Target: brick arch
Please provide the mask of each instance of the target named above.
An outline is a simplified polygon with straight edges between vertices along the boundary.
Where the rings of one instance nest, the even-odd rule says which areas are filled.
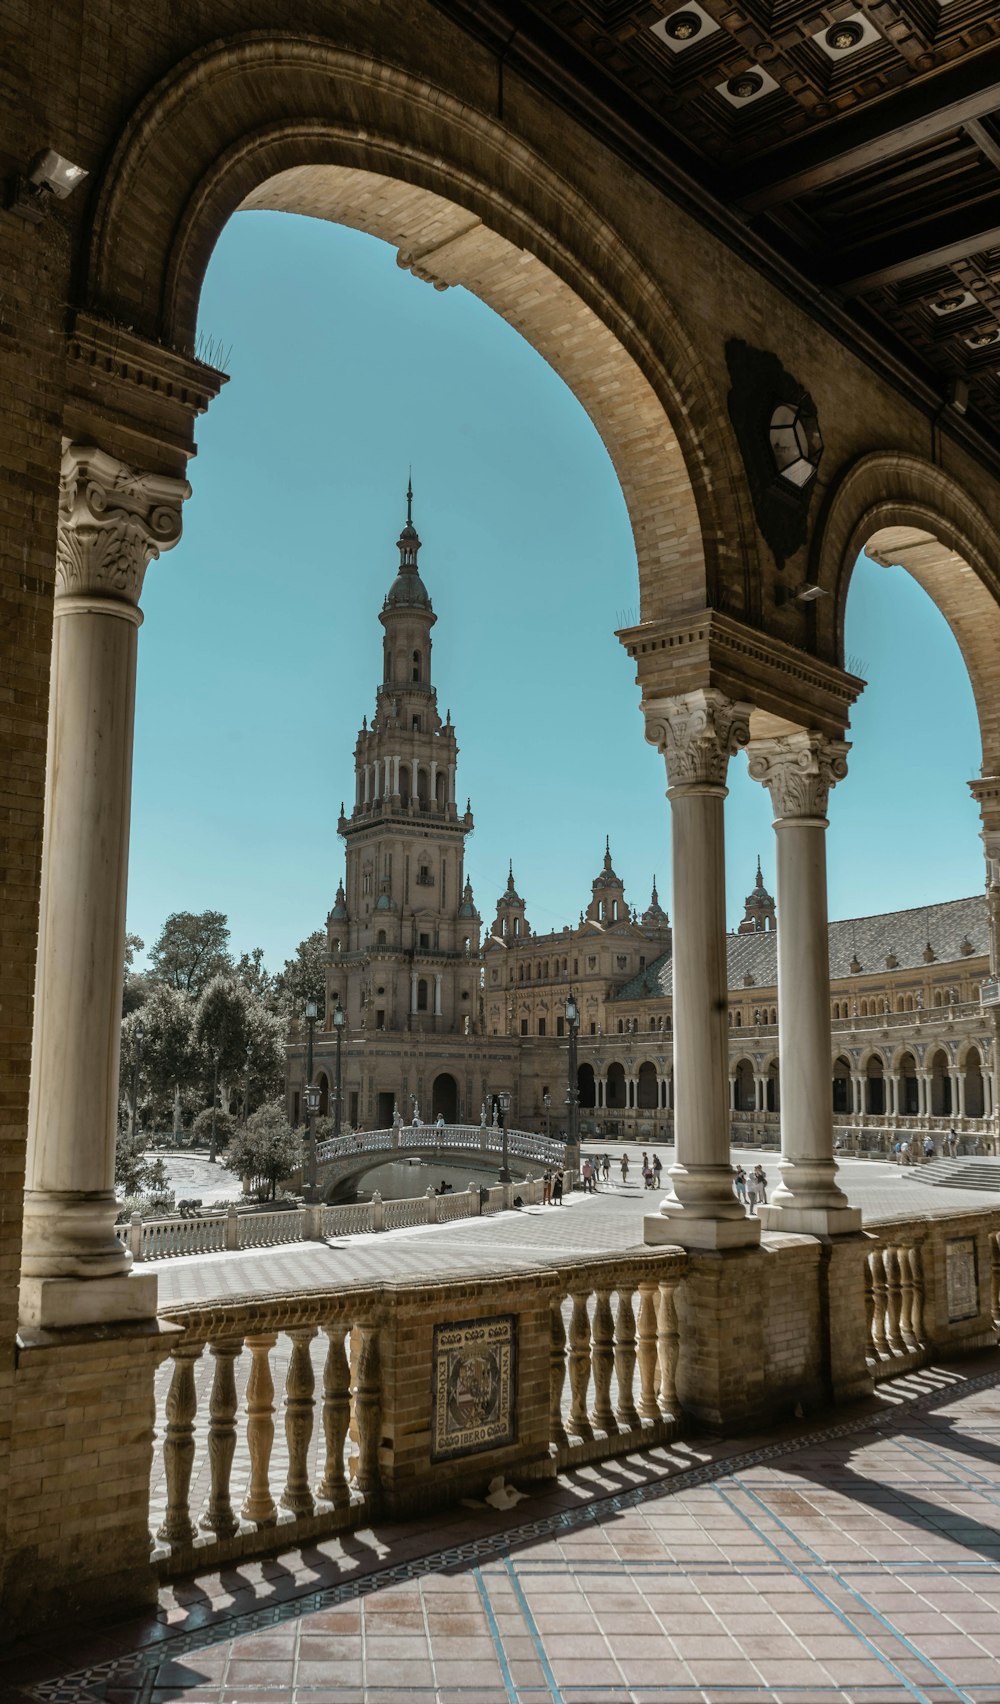
[[[854,567],[863,550],[885,565],[902,565],[930,596],[951,629],[963,657],[972,686],[981,733],[983,774],[1000,774],[1000,531],[954,479],[920,458],[899,453],[873,453],[856,462],[837,485],[818,538],[814,563],[816,580],[834,594],[828,601],[826,642],[831,660],[843,663],[846,602]]]
[[[726,428],[724,400],[714,395],[697,350],[670,304],[614,230],[569,181],[492,119],[416,76],[313,37],[254,31],[201,50],[179,64],[149,93],[123,129],[98,193],[89,243],[85,305],[100,316],[185,352],[193,352],[199,293],[212,250],[227,219],[239,208],[264,207],[310,214],[363,229],[392,243],[409,269],[433,282],[464,284],[515,326],[562,376],[594,421],[612,458],[630,515],[637,550],[642,618],[683,617],[721,599],[735,615],[753,605],[756,536]]]

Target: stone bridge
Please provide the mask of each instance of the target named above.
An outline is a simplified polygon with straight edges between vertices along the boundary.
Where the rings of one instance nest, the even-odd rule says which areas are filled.
[[[359,1180],[369,1171],[392,1161],[414,1157],[454,1165],[464,1161],[478,1169],[500,1170],[503,1140],[501,1129],[495,1125],[448,1125],[422,1124],[361,1132],[330,1139],[317,1144],[317,1183],[321,1199],[328,1200],[356,1188]],[[533,1172],[566,1163],[566,1145],[535,1133],[512,1129],[508,1130],[508,1154],[511,1171]]]

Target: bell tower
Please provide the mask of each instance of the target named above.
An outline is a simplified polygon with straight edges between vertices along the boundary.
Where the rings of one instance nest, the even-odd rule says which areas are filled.
[[[398,541],[399,565],[378,617],[383,629],[382,676],[370,725],[366,716],[355,747],[355,801],[350,815],[342,814],[338,827],[346,843],[346,878],[329,921],[328,999],[343,1003],[351,1026],[377,1031],[470,1034],[477,1028],[480,921],[464,871],[464,840],[474,826],[470,809],[459,815],[456,802],[457,742],[449,711],[442,723],[432,678],[432,629],[437,619],[417,564],[421,543],[413,522],[412,482],[406,493],[406,521]]]

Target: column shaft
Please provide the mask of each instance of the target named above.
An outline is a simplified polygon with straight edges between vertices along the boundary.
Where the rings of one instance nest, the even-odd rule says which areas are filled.
[[[660,1214],[645,1218],[645,1240],[715,1249],[759,1241],[758,1221],[747,1219],[733,1192],[728,1107],[728,986],[725,906],[724,829],[725,777],[730,754],[747,740],[749,711],[710,689],[684,695],[656,708],[656,721],[647,706],[647,734],[665,754],[668,772],[673,876],[673,1063],[675,1090],[675,1162],[670,1169],[672,1192],[661,1204]]]
[[[63,460],[49,720],[47,774],[24,1213],[21,1314],[25,1324],[56,1327],[146,1316],[155,1310],[156,1280],[126,1277],[132,1260],[115,1238],[114,1176],[120,1029],[139,593],[147,563],[180,537],[180,505],[190,489],[180,480],[138,474],[92,447],[69,446]]]
[[[833,1119],[829,1080],[830,1054],[830,1007],[825,810],[829,786],[846,771],[846,747],[805,732],[751,744],[750,773],[768,786],[776,813],[778,991],[781,1087],[781,1182],[760,1214],[766,1229],[785,1229],[817,1234],[860,1230],[861,1219],[837,1185],[833,1145]]]

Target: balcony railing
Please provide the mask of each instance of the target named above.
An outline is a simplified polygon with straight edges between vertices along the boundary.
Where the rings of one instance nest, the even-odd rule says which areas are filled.
[[[420,1354],[402,1317],[413,1304],[413,1284],[353,1287],[168,1308],[160,1317],[178,1332],[157,1391],[163,1451],[153,1473],[154,1560],[163,1572],[177,1573],[275,1549],[368,1522],[411,1465],[413,1425],[430,1425],[430,1384],[413,1399],[413,1371]],[[517,1319],[517,1359],[542,1375],[534,1400],[525,1385],[514,1440],[490,1452],[493,1472],[508,1464],[521,1478],[550,1477],[557,1469],[668,1442],[678,1433],[676,1375],[679,1339],[675,1297],[686,1271],[686,1256],[675,1249],[508,1276],[503,1283],[503,1314]],[[421,1328],[455,1305],[452,1285],[420,1284]],[[455,1468],[424,1461],[426,1476],[452,1495]],[[281,1432],[274,1426],[277,1407],[284,1411]],[[429,1411],[413,1418],[414,1399]],[[402,1408],[409,1424],[396,1428]]]

